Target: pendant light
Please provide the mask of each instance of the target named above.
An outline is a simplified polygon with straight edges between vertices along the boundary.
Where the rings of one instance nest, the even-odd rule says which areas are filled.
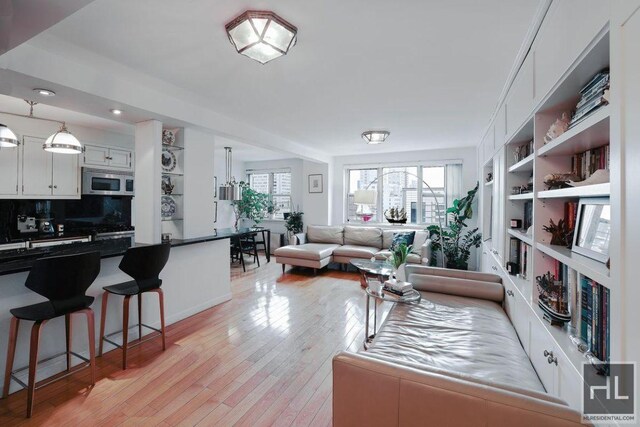
[[[18,146],[19,142],[15,133],[9,128],[5,124],[0,124],[0,148],[14,148]]]
[[[79,154],[83,152],[82,146],[76,137],[71,134],[68,130],[65,123],[63,122],[60,130],[47,138],[43,146],[44,151],[61,154]]]
[[[34,107],[38,103],[34,101],[24,100],[30,107],[30,113],[26,115],[0,111],[0,114],[4,114],[19,117],[57,123],[61,125],[60,129],[55,133],[48,137],[43,145],[43,149],[48,152],[63,154],[79,154],[83,152],[83,147],[76,137],[70,133],[66,126],[65,122],[43,118],[35,117],[33,113]],[[6,125],[0,123],[0,148],[8,148],[16,147],[20,144],[15,133],[9,129]]]
[[[226,173],[226,183],[219,187],[219,200],[234,201],[238,201],[242,199],[242,187],[234,180],[236,179],[231,176],[232,172],[232,147],[225,147]]]

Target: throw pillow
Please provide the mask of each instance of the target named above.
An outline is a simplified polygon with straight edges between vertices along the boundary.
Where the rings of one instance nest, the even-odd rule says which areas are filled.
[[[392,249],[397,246],[403,243],[407,246],[409,246],[413,244],[415,235],[415,232],[401,232],[397,233],[394,233],[392,243],[390,249]]]

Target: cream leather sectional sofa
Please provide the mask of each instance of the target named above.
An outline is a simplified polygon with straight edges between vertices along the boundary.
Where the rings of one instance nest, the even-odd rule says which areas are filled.
[[[395,233],[415,232],[413,248],[407,259],[407,263],[428,265],[431,254],[430,248],[431,244],[428,232],[423,230],[399,229],[384,229],[376,227],[341,226],[324,226],[308,225],[307,232],[295,235],[294,244],[278,248],[274,253],[277,263],[282,264],[283,274],[287,265],[306,267],[316,270],[324,267],[332,262],[347,264],[353,259],[370,259],[374,257],[380,260],[386,259],[391,254],[389,250]]]
[[[485,273],[467,272],[420,266],[406,266],[407,278],[422,295],[420,303],[395,304],[368,349],[357,353],[341,352],[333,358],[333,425],[337,427],[358,425],[375,426],[459,426],[510,427],[515,426],[576,427],[582,425],[580,413],[568,407],[565,402],[546,393],[503,307],[504,289],[499,276]]]

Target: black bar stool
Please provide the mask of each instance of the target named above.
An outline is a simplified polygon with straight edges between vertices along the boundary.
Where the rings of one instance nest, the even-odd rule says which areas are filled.
[[[8,396],[11,378],[27,390],[27,417],[31,417],[33,411],[35,390],[69,375],[78,369],[71,369],[71,354],[86,362],[77,368],[91,367],[91,384],[95,385],[95,336],[94,313],[90,307],[95,298],[84,294],[100,273],[100,254],[96,252],[83,254],[52,257],[39,259],[34,264],[24,285],[29,289],[45,297],[48,301],[9,310],[12,314],[3,391],[3,399]],[[38,362],[38,350],[41,328],[47,321],[65,315],[67,370],[53,376],[36,386],[36,374]],[[29,366],[12,372],[19,325],[21,320],[34,321],[31,332]],[[89,345],[89,360],[71,350],[72,338],[72,314],[85,314],[87,318]],[[24,384],[15,374],[28,368],[28,384]],[[45,359],[50,360],[66,353],[62,353]]]
[[[162,349],[166,348],[165,337],[164,298],[161,288],[162,281],[158,276],[168,261],[170,250],[170,243],[159,244],[129,248],[125,254],[119,266],[122,271],[131,276],[134,280],[104,287],[105,292],[103,293],[100,332],[99,357],[103,351],[103,340],[123,350],[123,359],[122,363],[123,369],[127,369],[127,349],[157,336],[149,337],[142,340],[142,330],[143,326],[160,334],[162,338]],[[123,339],[122,346],[108,338],[120,332],[120,331],[105,335],[105,324],[108,298],[109,294],[124,296],[123,307]],[[161,330],[157,329],[142,323],[142,293],[153,292],[158,293],[160,310]],[[138,323],[139,341],[129,347],[128,340],[129,320],[129,303],[132,296],[137,296],[138,308]]]

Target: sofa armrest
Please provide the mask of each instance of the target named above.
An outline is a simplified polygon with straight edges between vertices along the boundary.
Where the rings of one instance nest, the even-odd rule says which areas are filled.
[[[342,352],[333,358],[333,425],[337,427],[355,425],[381,425],[390,426],[428,424],[454,426],[482,425],[490,427],[512,425],[552,425],[556,427],[582,426],[580,413],[562,404],[499,388],[438,374],[380,360],[366,355]]]
[[[298,233],[293,235],[293,245],[301,245],[306,243],[307,242],[306,233]]]

